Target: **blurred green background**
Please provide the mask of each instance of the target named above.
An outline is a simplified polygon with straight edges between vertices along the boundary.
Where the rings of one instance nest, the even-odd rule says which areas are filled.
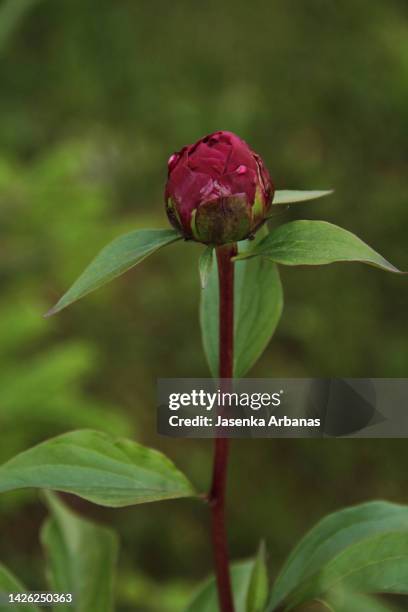
[[[408,6],[405,0],[308,0],[173,2],[137,0],[1,0],[0,5],[0,288],[0,457],[2,461],[34,443],[72,428],[91,427],[132,436],[169,454],[203,491],[208,488],[211,463],[211,441],[176,441],[157,437],[155,423],[155,386],[157,377],[203,377],[209,373],[202,353],[198,320],[199,286],[197,268],[200,246],[180,243],[159,252],[130,273],[50,320],[41,317],[110,238],[138,227],[167,227],[162,200],[167,158],[175,150],[218,128],[235,131],[263,156],[278,188],[335,189],[333,197],[294,207],[275,219],[278,223],[294,218],[324,219],[351,229],[400,268],[407,269],[408,184],[407,165],[408,119]],[[299,537],[326,512],[374,497],[408,503],[406,476],[408,453],[406,440],[241,440],[233,443],[229,499],[229,530],[232,557],[240,558],[253,554],[262,536],[266,540],[272,577]],[[312,269],[282,269],[286,306],[273,342],[250,375],[257,377],[281,376],[406,377],[408,289],[405,279],[359,265],[339,265]],[[115,527],[121,535],[121,550],[117,586],[118,611],[179,611],[197,582],[211,570],[207,509],[192,501],[177,501],[112,511],[73,500],[82,513]],[[33,589],[43,588],[43,557],[37,533],[45,514],[36,494],[3,494],[0,505],[0,559]]]

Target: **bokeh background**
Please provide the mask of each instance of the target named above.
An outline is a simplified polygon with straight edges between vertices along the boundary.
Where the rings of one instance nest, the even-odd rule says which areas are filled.
[[[168,155],[185,144],[217,129],[235,130],[264,157],[278,188],[335,189],[333,197],[295,206],[276,219],[276,224],[294,218],[326,219],[356,232],[397,266],[407,269],[408,184],[407,163],[408,121],[408,6],[405,0],[332,0],[174,1],[152,0],[1,0],[0,5],[0,401],[1,461],[49,436],[85,426],[129,436],[168,453],[204,491],[208,488],[211,465],[211,441],[175,441],[158,437],[155,425],[155,387],[157,377],[205,377],[208,372],[202,350],[198,320],[199,286],[197,268],[200,246],[180,243],[159,252],[137,268],[49,321],[41,317],[109,239],[137,227],[167,227],[162,200]],[[234,441],[229,492],[229,530],[232,557],[241,558],[253,554],[261,537],[266,540],[272,577],[300,536],[326,512],[374,497],[408,503],[406,474],[408,454],[406,440],[244,440]],[[405,279],[357,264],[317,268],[282,270],[286,307],[273,342],[250,374],[254,377],[293,376],[406,377],[408,289]],[[118,611],[180,611],[196,583],[211,571],[207,509],[192,501],[176,501],[112,511],[74,500],[80,512],[118,529],[122,541],[116,590]],[[43,555],[37,534],[45,512],[35,493],[3,494],[0,505],[0,559],[33,589],[44,588]]]

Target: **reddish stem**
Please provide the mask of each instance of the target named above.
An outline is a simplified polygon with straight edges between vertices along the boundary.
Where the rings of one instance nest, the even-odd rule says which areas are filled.
[[[221,612],[234,612],[233,598],[232,594],[225,520],[225,497],[227,477],[229,442],[228,438],[216,437],[215,441],[213,475],[209,497],[212,513],[212,538],[219,603]],[[219,278],[219,374],[221,379],[231,379],[233,375],[233,347],[234,325],[234,265],[231,259],[237,253],[236,244],[217,247],[217,255]]]
[[[234,265],[231,260],[237,253],[236,244],[217,248],[217,256],[219,276],[219,294],[220,296],[219,305],[219,372],[220,378],[232,379],[233,375],[233,361],[234,313]]]

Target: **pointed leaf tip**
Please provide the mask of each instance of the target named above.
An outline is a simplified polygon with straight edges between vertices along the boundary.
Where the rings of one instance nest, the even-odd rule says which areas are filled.
[[[66,307],[125,272],[161,248],[182,238],[178,231],[171,229],[148,229],[144,230],[137,230],[118,237],[102,249],[99,253],[70,288],[62,297],[44,316],[49,317],[57,313]]]
[[[193,486],[180,470],[165,456],[159,452],[129,440],[110,436],[100,432],[89,430],[79,430],[52,438],[17,455],[0,467],[0,493],[23,488],[49,489],[73,494],[99,505],[110,507],[120,507],[156,501],[196,496]]]
[[[293,203],[309,201],[330,195],[335,192],[333,188],[328,190],[277,190],[274,195],[272,205],[292,204]]]
[[[277,263],[290,266],[323,265],[338,262],[359,262],[371,265],[393,273],[404,274],[354,234],[349,231],[324,221],[297,220],[277,227],[252,250],[238,255],[233,259],[240,260],[260,255]]]
[[[236,612],[247,612],[247,594],[255,562],[253,559],[234,563],[230,566],[231,581],[234,603],[234,608]],[[206,612],[218,610],[218,598],[215,578],[212,576],[204,582],[193,595],[192,599],[184,612]]]
[[[268,597],[269,588],[268,581],[268,575],[266,563],[266,549],[265,542],[261,541],[255,561],[248,589],[246,605],[246,612],[264,612]]]
[[[42,315],[44,319],[45,318],[49,318],[58,312],[59,312],[59,309],[56,308],[56,305],[51,308],[45,313]]]

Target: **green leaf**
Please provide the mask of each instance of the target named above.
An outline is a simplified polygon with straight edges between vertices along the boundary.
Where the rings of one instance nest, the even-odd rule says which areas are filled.
[[[262,354],[269,342],[278,324],[283,308],[283,291],[277,266],[262,258],[253,259],[237,262],[235,266],[234,345],[234,375],[238,378],[245,376]]]
[[[267,610],[271,612],[286,603],[285,610],[291,610],[297,605],[318,598],[335,589],[344,589],[358,592],[362,594],[380,592],[397,593],[408,593],[408,507],[384,502],[370,502],[329,515],[319,522],[301,541],[289,557],[274,585]]]
[[[212,246],[207,246],[200,256],[199,265],[199,271],[202,289],[205,289],[213,266],[213,252],[214,250]]]
[[[169,229],[147,230],[134,231],[119,237],[105,247],[101,251],[53,308],[48,311],[45,316],[50,316],[54,314],[125,272],[162,247],[180,239],[180,234],[175,230]]]
[[[291,190],[277,190],[274,195],[272,205],[278,205],[287,204],[312,200],[316,199],[332,194],[334,190],[311,190],[307,191]]]
[[[21,583],[5,566],[0,563],[0,592],[4,595],[11,593],[26,593],[30,591],[24,586]],[[0,609],[5,612],[40,612],[39,608],[34,605],[25,604],[20,606],[18,603],[9,604],[5,603],[4,604],[0,603]]]
[[[61,435],[44,442],[18,455],[0,467],[0,492],[31,487],[62,491],[74,494],[102,506],[119,507],[154,501],[194,496],[194,490],[184,475],[161,453],[145,447],[130,440],[114,438],[99,432],[88,430],[82,430]]]
[[[47,554],[49,583],[51,591],[62,593],[73,593],[75,598],[75,612],[87,612],[92,609],[101,612],[110,612],[113,607],[113,588],[114,572],[117,559],[118,544],[116,535],[112,530],[95,524],[82,518],[68,508],[56,495],[48,493],[45,497],[52,516],[46,520],[41,533],[41,539]],[[60,611],[72,611],[72,605],[59,605],[54,608]]]
[[[251,368],[262,353],[276,329],[283,307],[283,295],[278,268],[259,257],[235,263],[234,318],[234,375],[241,378]],[[207,285],[201,296],[200,317],[203,345],[212,376],[218,377],[219,347],[218,328],[219,306],[218,271],[216,264],[211,271]],[[267,234],[267,229],[265,225],[258,233],[256,242],[246,241],[239,244],[239,252],[247,247],[256,248],[257,241]]]
[[[212,267],[207,280],[206,287],[201,291],[200,310],[200,322],[203,346],[211,374],[216,379],[219,374],[218,368],[219,360],[219,298],[218,275],[218,263],[216,262]]]
[[[334,593],[331,593],[326,597],[329,610],[333,612],[392,612],[395,608],[373,597],[350,591],[341,590]]]
[[[247,596],[246,612],[264,612],[267,601],[269,588],[268,585],[268,574],[266,564],[266,551],[264,543],[262,542],[259,548],[258,554],[254,565],[250,580]]]
[[[255,562],[251,560],[236,563],[231,566],[231,576],[232,586],[235,608],[235,612],[247,612],[246,605],[249,587],[254,568]],[[214,612],[219,609],[216,582],[214,577],[210,577],[197,591],[185,612]]]
[[[277,263],[294,266],[299,265],[321,265],[344,261],[357,261],[372,265],[391,272],[401,272],[354,234],[335,225],[322,221],[312,221],[302,220],[292,222],[282,225],[275,229],[257,245],[255,249],[239,255],[235,259],[243,259],[261,255]]]

